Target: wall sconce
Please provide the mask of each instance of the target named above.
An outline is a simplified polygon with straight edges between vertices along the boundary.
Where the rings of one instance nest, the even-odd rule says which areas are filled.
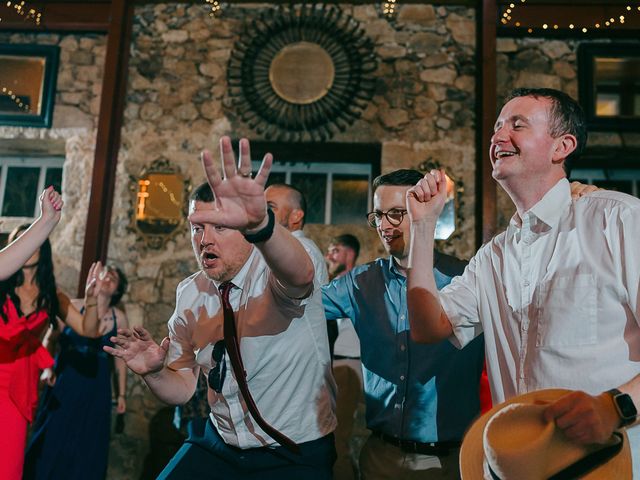
[[[138,236],[149,248],[156,249],[162,248],[166,242],[180,232],[179,228],[184,222],[187,215],[185,199],[189,196],[190,182],[186,181],[180,172],[165,159],[155,160],[148,168],[143,169],[138,178],[132,178],[131,189],[136,193],[134,210],[131,216],[132,226]]]

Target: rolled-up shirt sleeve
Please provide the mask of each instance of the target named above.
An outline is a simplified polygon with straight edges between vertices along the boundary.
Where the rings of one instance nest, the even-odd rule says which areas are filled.
[[[353,287],[353,279],[350,273],[334,280],[328,284],[322,287],[322,301],[325,312],[326,320],[334,320],[342,318],[358,318],[354,311]]]
[[[462,275],[454,278],[449,285],[445,286],[439,293],[441,304],[451,323],[453,330],[453,334],[449,341],[458,348],[462,348],[483,332],[479,316],[477,286],[477,256],[472,258]]]
[[[181,304],[181,294],[187,282],[182,282],[178,287],[176,293],[176,308],[168,322],[168,330],[170,342],[167,354],[166,365],[173,370],[194,369],[197,365],[193,346],[191,329],[193,328],[185,314],[189,310],[184,310]]]
[[[612,208],[609,221],[610,227],[605,230],[609,249],[617,258],[622,283],[626,292],[628,305],[635,318],[636,323],[640,326],[640,248],[638,244],[638,238],[640,238],[640,208],[635,204],[620,206],[618,210]]]

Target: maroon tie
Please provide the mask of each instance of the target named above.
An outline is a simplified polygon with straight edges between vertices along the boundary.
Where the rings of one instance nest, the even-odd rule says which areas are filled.
[[[299,454],[299,446],[286,436],[267,423],[262,417],[251,395],[246,378],[246,374],[241,357],[238,338],[233,310],[229,300],[229,294],[234,285],[230,282],[224,282],[219,287],[221,295],[224,317],[224,341],[226,350],[229,356],[233,372],[250,414],[263,431],[268,434],[271,438],[294,453]]]

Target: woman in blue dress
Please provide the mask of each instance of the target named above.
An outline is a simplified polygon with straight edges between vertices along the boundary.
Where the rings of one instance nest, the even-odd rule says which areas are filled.
[[[44,372],[41,378],[47,385],[44,390],[26,453],[24,472],[24,480],[64,479],[69,480],[103,480],[106,476],[111,420],[112,398],[112,373],[117,377],[117,413],[124,413],[126,409],[126,365],[119,359],[115,359],[115,366],[110,356],[103,351],[102,346],[111,344],[109,337],[116,335],[117,328],[129,328],[125,313],[116,307],[126,289],[127,281],[122,271],[116,268],[109,268],[102,280],[98,300],[100,313],[106,311],[101,317],[100,324],[101,337],[93,339],[80,336],[68,327],[61,326],[62,331],[57,340],[59,351],[54,369]]]

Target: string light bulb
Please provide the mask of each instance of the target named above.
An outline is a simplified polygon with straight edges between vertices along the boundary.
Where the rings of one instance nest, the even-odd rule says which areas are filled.
[[[387,0],[381,2],[379,7],[381,15],[388,20],[394,20],[397,15],[398,9],[397,0]],[[505,13],[505,19],[508,15],[508,13]]]
[[[624,24],[626,20],[625,15],[620,15],[616,17],[605,18],[601,21],[595,22],[589,26],[578,26],[573,23],[568,24],[568,28],[572,30],[577,29],[581,30],[583,33],[587,33],[588,27],[591,28],[601,29],[604,27],[615,27],[616,21],[620,24]],[[508,26],[509,22],[514,18],[516,18],[515,11],[516,7],[515,3],[510,3],[503,13],[501,20],[501,24]],[[555,31],[562,27],[560,24],[551,22],[544,22],[540,28],[546,30],[552,27]],[[632,11],[635,7],[631,5],[626,5],[623,11]],[[515,21],[515,27],[521,27],[522,25],[520,21]],[[527,27],[527,32],[532,33],[534,28]],[[520,0],[520,5],[525,4],[527,0]],[[637,11],[640,12],[640,4],[637,8]]]
[[[218,0],[205,0],[207,5],[210,6],[208,15],[212,18],[220,18],[228,6],[227,4]]]
[[[36,7],[28,7],[25,1],[23,0],[19,2],[14,2],[10,0],[7,0],[6,3],[7,8],[13,8],[13,9],[17,15],[33,20],[38,27],[41,23],[42,13],[38,11]],[[0,21],[2,21],[1,17]]]
[[[14,93],[10,88],[2,86],[2,94],[10,98],[18,107],[18,108],[26,113],[30,112],[30,106],[24,103],[21,98]]]

